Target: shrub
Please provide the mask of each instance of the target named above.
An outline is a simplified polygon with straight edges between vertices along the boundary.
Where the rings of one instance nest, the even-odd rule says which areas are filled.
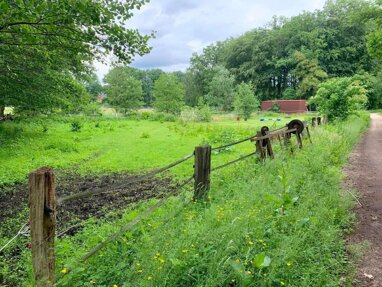
[[[280,105],[276,103],[275,102],[269,110],[270,112],[279,113],[280,111]]]
[[[80,121],[79,120],[75,120],[71,122],[71,131],[74,132],[80,132],[80,131],[82,127],[82,125]]]
[[[316,95],[308,102],[311,104],[315,104],[320,112],[328,116],[328,120],[345,119],[354,111],[364,109],[367,103],[367,89],[362,85],[360,81],[349,77],[343,77],[341,78],[333,78],[321,84],[320,85]]]

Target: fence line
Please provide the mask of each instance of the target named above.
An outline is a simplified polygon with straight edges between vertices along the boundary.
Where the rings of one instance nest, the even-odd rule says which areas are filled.
[[[310,141],[310,135],[308,126],[299,120],[293,120],[288,124],[282,128],[271,131],[266,126],[261,128],[257,135],[232,143],[214,148],[208,145],[196,147],[193,153],[163,167],[152,171],[144,175],[126,182],[117,188],[122,188],[129,184],[139,182],[145,179],[153,177],[194,157],[194,174],[178,186],[161,198],[153,205],[142,212],[125,226],[94,247],[79,260],[84,262],[96,254],[108,244],[118,239],[124,233],[131,229],[149,215],[164,204],[166,200],[175,194],[194,179],[194,201],[202,200],[206,199],[210,188],[210,173],[231,165],[257,154],[265,161],[267,155],[273,160],[272,139],[278,138],[282,145],[281,137],[284,137],[284,145],[290,147],[292,153],[293,150],[290,144],[292,134],[295,134],[300,149],[303,148],[301,135],[303,130],[306,129]],[[32,243],[32,258],[35,282],[37,287],[46,286],[47,278],[54,285],[54,249],[55,225],[56,215],[54,174],[52,170],[48,168],[43,168],[30,174],[29,178],[30,190],[30,204],[31,208],[30,215]],[[256,142],[256,151],[219,166],[211,168],[211,151],[214,151],[245,142],[246,141]],[[58,199],[59,204],[73,200],[112,191],[103,188],[71,195]],[[317,125],[321,125],[322,121],[317,121]]]
[[[211,169],[211,172],[213,172],[226,167],[238,162],[239,162],[252,156],[256,154],[258,152],[255,152],[257,151],[253,152],[247,155],[241,157],[235,160],[231,161],[227,163]]]
[[[161,168],[157,169],[154,170],[146,174],[133,179],[122,184],[112,189],[104,188],[94,189],[94,190],[78,193],[61,198],[60,197],[57,201],[58,205],[61,205],[66,202],[77,199],[88,197],[99,194],[110,192],[112,192],[116,190],[124,188],[128,185],[139,182],[152,177],[170,169],[186,161],[194,156],[194,154],[190,154],[180,159]]]
[[[93,249],[80,259],[81,262],[84,262],[97,253],[102,249],[109,243],[116,240],[117,239],[124,233],[125,233],[130,230],[144,218],[150,214],[164,204],[168,198],[169,198],[186,185],[191,182],[194,177],[193,176],[191,177],[185,181],[178,187],[173,191],[169,193],[164,197],[160,199],[157,203],[152,206],[144,211],[134,219],[131,221],[125,226],[102,242],[96,245]]]

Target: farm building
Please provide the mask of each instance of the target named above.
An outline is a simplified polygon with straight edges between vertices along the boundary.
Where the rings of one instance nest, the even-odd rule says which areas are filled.
[[[281,114],[282,113],[286,113],[290,114],[297,113],[303,113],[307,112],[307,101],[305,100],[272,100],[268,101],[263,101],[261,105],[261,110],[263,111],[267,111],[271,109],[274,104],[279,105]]]

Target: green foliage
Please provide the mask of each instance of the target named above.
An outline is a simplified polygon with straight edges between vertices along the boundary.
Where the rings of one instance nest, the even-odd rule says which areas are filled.
[[[94,60],[102,60],[107,55],[113,54],[116,61],[127,63],[131,61],[133,56],[147,54],[150,50],[146,45],[151,36],[141,35],[137,30],[129,29],[126,23],[132,16],[132,11],[141,7],[147,1],[143,0],[129,0],[124,3],[116,0],[106,1],[73,1],[69,0],[55,1],[47,1],[2,1],[0,12],[0,84],[2,88],[2,96],[0,100],[0,106],[14,106],[17,110],[21,110],[49,112],[56,109],[70,110],[85,102],[83,88],[78,82],[86,73],[90,72],[88,63]]]
[[[82,127],[82,125],[80,121],[79,120],[75,120],[71,122],[71,131],[74,132],[80,132],[80,131]]]
[[[342,78],[333,78],[321,84],[320,85],[318,90],[316,96],[311,99],[310,104],[316,105],[319,111],[327,115],[329,120],[342,119],[346,119],[353,111],[364,109],[367,103],[367,91],[360,81],[353,78],[346,77]]]
[[[286,100],[293,100],[297,99],[297,94],[295,89],[290,87],[286,89],[285,90],[283,93],[283,99]]]
[[[201,96],[198,100],[197,108],[196,109],[196,113],[198,121],[205,122],[210,122],[212,118],[212,113],[210,108],[208,104],[204,101],[202,97]]]
[[[258,109],[260,103],[259,102],[253,91],[253,87],[250,85],[243,82],[239,85],[237,87],[234,104],[236,114],[244,118],[245,122],[246,121],[250,118],[252,113]]]
[[[279,113],[280,111],[280,105],[276,103],[274,103],[269,110],[270,112]]]
[[[87,221],[80,233],[72,237],[63,237],[56,241],[57,266],[56,271],[60,286],[85,286],[94,283],[101,286],[152,286],[154,281],[158,286],[165,286],[170,282],[171,286],[277,286],[338,286],[338,282],[348,275],[352,265],[342,239],[352,220],[349,212],[353,206],[353,197],[340,191],[341,171],[350,151],[368,125],[368,118],[352,117],[345,122],[313,131],[315,142],[292,156],[279,150],[277,159],[259,165],[254,158],[212,174],[210,197],[207,202],[193,203],[188,188],[178,196],[170,198],[163,207],[157,210],[132,230],[110,244],[97,255],[82,265],[77,260],[95,245],[121,226],[128,224],[142,211],[156,203],[155,199],[130,207],[119,219],[109,222],[105,219]],[[26,266],[30,266],[30,257],[26,252],[22,257],[22,261]],[[29,283],[26,277],[17,279],[25,285]],[[26,270],[30,275],[30,267]],[[66,273],[60,273],[65,268]]]
[[[295,52],[294,56],[297,62],[297,65],[293,72],[299,82],[296,95],[297,94],[298,98],[303,99],[308,99],[316,94],[319,84],[328,77],[327,73],[321,69],[318,63],[318,59],[308,59],[303,53],[299,52]]]
[[[206,97],[208,104],[213,107],[216,107],[224,111],[231,111],[233,107],[234,95],[234,85],[235,81],[233,77],[228,70],[221,66],[217,66],[213,71],[214,75],[209,85],[208,95]]]
[[[142,83],[138,80],[129,75],[123,67],[116,67],[111,70],[105,77],[104,81],[106,84],[105,89],[108,95],[107,100],[108,103],[119,111],[123,112],[125,115],[130,111],[138,109],[143,106],[142,99],[143,94],[142,91]]]
[[[162,74],[159,78],[154,85],[154,95],[155,99],[154,106],[158,111],[168,113],[175,114],[179,114],[184,103],[184,95],[185,93],[184,86],[181,84],[176,76],[171,74]]]
[[[297,16],[288,19],[284,17],[275,18],[267,27],[254,29],[237,38],[231,38],[207,47],[200,55],[192,55],[190,71],[194,77],[195,95],[202,93],[205,96],[208,92],[209,86],[216,73],[216,67],[220,66],[229,70],[236,80],[236,84],[243,82],[253,84],[260,100],[281,99],[287,89],[293,89],[297,91],[297,97],[307,99],[314,95],[319,84],[327,78],[335,77],[352,76],[362,70],[369,72],[379,71],[378,62],[374,61],[367,51],[366,39],[370,26],[367,20],[375,18],[372,2],[364,0],[343,0],[339,1],[327,1],[323,9],[312,12],[304,12]],[[375,28],[379,30],[380,25],[374,24]],[[376,46],[381,42],[375,39]],[[374,50],[378,52],[378,45]],[[196,98],[191,95],[187,98]]]
[[[100,82],[96,74],[95,73],[91,73],[86,79],[85,82],[86,91],[91,95],[93,101],[96,101],[98,96],[100,96],[104,91],[103,87]]]

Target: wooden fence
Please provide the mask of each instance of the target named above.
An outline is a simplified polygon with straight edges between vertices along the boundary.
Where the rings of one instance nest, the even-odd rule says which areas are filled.
[[[262,162],[267,158],[274,159],[273,142],[277,141],[293,153],[294,149],[291,143],[294,134],[299,149],[303,148],[302,136],[306,136],[311,143],[309,125],[298,120],[293,120],[283,128],[271,131],[265,126],[254,136],[219,147],[213,148],[209,145],[197,146],[193,153],[164,167],[152,171],[140,177],[126,182],[117,187],[120,189],[130,184],[151,178],[194,157],[194,174],[177,187],[176,192],[194,180],[194,190],[193,201],[206,200],[211,184],[211,173],[253,156],[257,156]],[[43,167],[29,174],[29,187],[30,225],[32,262],[35,285],[39,287],[53,286],[55,281],[54,275],[55,263],[54,246],[57,208],[65,202],[73,201],[77,199],[113,191],[106,189],[98,189],[75,194],[60,198],[55,197],[55,178],[53,170],[47,167]],[[211,167],[211,157],[212,151],[217,151],[248,141],[255,143],[256,151],[232,161],[216,167]],[[89,251],[81,260],[83,262],[93,256],[109,243],[118,239],[121,235],[131,229],[145,217],[161,206],[168,198],[176,194],[175,190],[168,193],[152,206],[143,212],[125,226]],[[311,127],[322,124],[321,118],[312,118]]]

